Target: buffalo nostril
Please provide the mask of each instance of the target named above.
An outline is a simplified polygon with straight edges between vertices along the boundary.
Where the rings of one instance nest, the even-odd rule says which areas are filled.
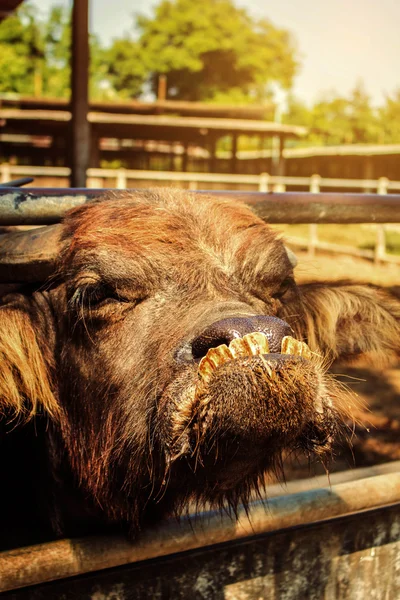
[[[228,345],[233,339],[242,337],[247,334],[257,331],[264,333],[266,335],[271,353],[279,353],[281,349],[281,343],[283,338],[292,333],[290,326],[285,322],[278,318],[270,316],[259,316],[239,317],[234,317],[220,320],[210,325],[196,338],[192,341],[192,354],[194,359],[199,359],[205,356],[209,350],[223,344]]]
[[[229,345],[229,344],[233,339],[242,337],[251,326],[249,323],[243,323],[250,320],[246,318],[228,318],[216,322],[207,327],[192,343],[192,350],[193,358],[198,359],[206,355],[209,349],[216,347],[223,344]]]
[[[293,335],[293,330],[284,320],[271,316],[252,316],[252,322],[256,327],[255,331],[259,331],[265,334],[268,340],[269,348],[271,353],[281,353],[281,344],[284,337]]]

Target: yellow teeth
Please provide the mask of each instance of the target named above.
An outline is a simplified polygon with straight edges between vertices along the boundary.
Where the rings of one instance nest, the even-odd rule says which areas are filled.
[[[239,357],[248,356],[260,355],[269,353],[269,349],[267,337],[262,332],[255,332],[247,334],[241,338],[236,338],[230,342],[229,347],[223,344],[215,348],[209,349],[205,357],[200,360],[198,372],[204,379],[209,379],[213,371],[219,366],[224,363]]]
[[[282,341],[281,346],[281,354],[287,354],[300,356],[307,359],[311,359],[312,354],[308,346],[303,342],[299,341],[295,339],[290,336],[285,336]]]
[[[247,356],[254,356],[268,354],[270,353],[267,336],[260,332],[253,332],[240,338],[236,338],[230,342],[229,347],[223,344],[215,348],[209,349],[205,357],[202,358],[199,364],[198,372],[202,379],[206,381],[210,378],[213,372],[221,365],[236,358]],[[285,336],[282,341],[281,350],[282,354],[296,355],[307,359],[311,359],[311,352],[306,344],[295,339],[290,336]],[[270,367],[264,359],[265,366],[268,373],[273,373]]]

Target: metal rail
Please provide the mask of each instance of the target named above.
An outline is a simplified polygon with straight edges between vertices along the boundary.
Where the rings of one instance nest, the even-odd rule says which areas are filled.
[[[282,193],[236,192],[214,191],[210,192],[198,191],[192,193],[197,194],[209,193],[213,197],[245,202],[262,218],[272,223],[400,223],[400,194],[385,195],[370,194],[310,193],[296,193],[292,192]],[[59,222],[68,210],[103,194],[105,189],[91,189],[33,188],[22,190],[18,188],[0,188],[0,225],[26,225],[53,224]]]
[[[321,522],[400,503],[400,471],[343,483],[337,485],[270,499],[267,504],[261,501],[252,503],[248,512],[241,508],[235,520],[224,514],[210,512],[184,520],[179,524],[174,520],[167,521],[156,529],[146,531],[132,544],[125,537],[110,536],[58,541],[0,553],[0,592],[132,563],[161,557],[179,552],[203,548],[212,545],[241,540],[258,535]]]

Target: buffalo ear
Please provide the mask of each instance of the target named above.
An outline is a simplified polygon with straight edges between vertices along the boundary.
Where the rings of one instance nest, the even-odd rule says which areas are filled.
[[[302,335],[307,338],[310,347],[316,351],[320,351],[332,359],[346,359],[353,362],[359,357],[375,365],[383,366],[394,362],[400,357],[400,301],[388,292],[376,287],[365,285],[356,285],[346,282],[336,282],[334,283],[322,283],[306,284],[299,287],[304,312],[302,322]]]
[[[0,307],[0,416],[4,414],[29,418],[39,412],[45,412],[56,418],[59,408],[51,387],[49,373],[49,366],[46,362],[38,342],[38,333],[34,328],[28,312],[20,307],[6,304]]]

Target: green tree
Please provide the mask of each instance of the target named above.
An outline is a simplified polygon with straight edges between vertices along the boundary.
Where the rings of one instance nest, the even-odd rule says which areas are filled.
[[[61,6],[54,6],[50,11],[47,21],[42,25],[45,48],[45,55],[46,59],[45,63],[44,80],[44,95],[50,97],[68,97],[70,92],[70,54],[71,32],[71,14],[69,10]]]
[[[35,7],[27,2],[14,15],[4,20],[0,25],[0,93],[17,93],[23,95],[62,98],[68,98],[70,94],[70,54],[71,32],[71,13],[68,8],[58,5],[52,7],[46,20],[39,19]],[[104,97],[102,86],[106,71],[103,56],[104,50],[96,37],[91,35],[90,40],[91,61],[90,66],[90,92],[93,97]]]
[[[103,76],[109,81],[111,88],[115,90],[118,96],[122,98],[137,98],[141,93],[148,74],[139,44],[129,37],[125,37],[115,40],[109,49],[103,51],[101,61]]]
[[[28,4],[22,6],[17,13],[3,21],[0,25],[0,92],[13,92],[23,94],[33,94],[40,95],[42,91],[42,74],[44,66],[45,57],[42,33],[40,27],[36,21],[34,8]]]
[[[377,112],[371,105],[370,99],[360,82],[350,94],[348,98],[332,92],[326,95],[310,107],[293,97],[289,98],[288,111],[285,117],[285,122],[307,126],[309,130],[306,143],[320,145],[326,144],[377,143],[382,136]]]
[[[156,7],[153,18],[137,17],[137,39],[116,40],[110,50],[108,71],[116,89],[123,90],[133,97],[140,93],[143,82],[146,78],[152,90],[156,94],[159,74],[167,74],[168,97],[186,100],[215,100],[236,98],[259,101],[269,96],[268,84],[273,81],[278,82],[285,88],[289,88],[298,68],[297,49],[292,36],[285,30],[276,28],[267,20],[257,20],[250,17],[246,11],[235,7],[231,0],[203,0],[197,3],[190,0],[164,0]]]
[[[384,105],[380,108],[379,113],[380,139],[379,138],[380,143],[400,143],[400,89],[396,89],[393,93],[394,94],[386,96]]]

